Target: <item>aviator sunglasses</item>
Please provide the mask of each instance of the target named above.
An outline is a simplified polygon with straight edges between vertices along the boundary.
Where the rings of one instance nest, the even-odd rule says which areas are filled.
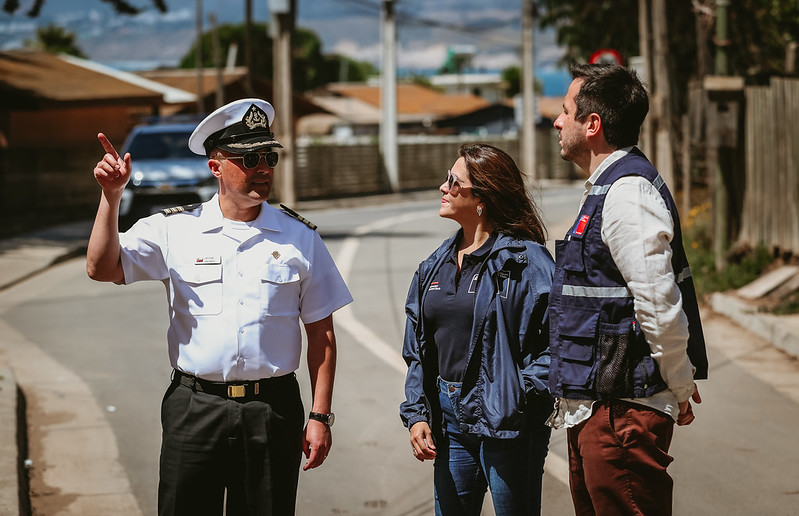
[[[254,152],[249,152],[239,156],[223,156],[215,159],[226,160],[234,160],[241,159],[245,168],[250,169],[256,168],[262,155],[266,164],[269,168],[273,168],[277,165],[279,158],[278,152],[273,151],[269,151],[264,153]]]
[[[453,188],[453,186],[457,186],[459,190],[467,188],[473,188],[473,185],[465,185],[460,182],[461,180],[451,173],[451,170],[447,170],[447,175],[445,181],[447,185],[447,191],[451,191]]]

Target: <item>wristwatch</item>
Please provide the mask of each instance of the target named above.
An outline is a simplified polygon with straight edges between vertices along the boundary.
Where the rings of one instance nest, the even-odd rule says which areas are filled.
[[[325,414],[311,411],[309,414],[309,419],[319,421],[325,424],[329,427],[333,426],[335,419],[335,414],[333,413]]]

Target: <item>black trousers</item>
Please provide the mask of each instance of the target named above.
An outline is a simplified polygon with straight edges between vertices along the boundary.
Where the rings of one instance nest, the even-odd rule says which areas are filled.
[[[224,503],[227,516],[250,515],[281,516],[294,514],[301,455],[301,442],[304,414],[297,381],[293,374],[290,380],[268,384],[258,395],[243,399],[227,399],[182,385],[175,379],[163,398],[161,416],[163,430],[158,497],[159,516],[190,515],[222,515]]]

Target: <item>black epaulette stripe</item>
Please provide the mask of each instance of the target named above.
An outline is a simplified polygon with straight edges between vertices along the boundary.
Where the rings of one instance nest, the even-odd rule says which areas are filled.
[[[316,225],[310,221],[289,208],[283,204],[280,204],[280,208],[288,215],[298,220],[313,230],[317,230],[317,225]]]
[[[161,213],[165,215],[171,215],[177,213],[194,210],[200,207],[202,203],[196,203],[192,204],[162,209]]]

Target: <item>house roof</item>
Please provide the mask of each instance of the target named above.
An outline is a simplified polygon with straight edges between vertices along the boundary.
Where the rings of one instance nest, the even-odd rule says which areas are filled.
[[[397,104],[398,118],[401,122],[416,119],[450,117],[470,112],[487,106],[491,103],[479,96],[469,94],[449,95],[442,94],[432,89],[416,84],[397,84]],[[354,98],[376,107],[380,107],[381,90],[380,86],[371,86],[363,84],[336,83],[327,86],[328,90],[342,96]]]
[[[358,98],[343,96],[326,95],[328,96],[314,96],[313,101],[324,108],[331,113],[335,113],[338,118],[351,122],[361,124],[378,123],[381,116],[380,108]]]
[[[197,72],[196,69],[161,69],[138,72],[140,76],[151,80],[196,94],[198,90]],[[224,68],[221,75],[223,86],[227,87],[231,84],[243,79],[246,77],[246,67]],[[204,95],[215,92],[217,87],[217,69],[202,69],[202,89]]]
[[[273,84],[271,80],[260,77],[254,77],[252,87],[253,91],[248,93],[246,85],[247,71],[246,67],[222,68],[221,79],[226,103],[239,98],[257,97],[265,99],[271,102],[273,98]],[[190,92],[195,95],[198,93],[198,75],[196,69],[160,69],[157,70],[138,72],[140,76],[169,86]],[[202,79],[201,83],[206,109],[213,110],[217,86],[218,77],[217,68],[204,68],[202,72]],[[323,107],[314,103],[306,96],[294,93],[293,98],[294,117],[301,117],[311,114],[328,113]],[[188,109],[194,109],[193,105]]]
[[[503,81],[499,73],[470,73],[468,74],[441,74],[430,77],[431,83],[435,86],[462,86],[466,87],[481,86],[494,86],[499,87],[503,86]]]
[[[0,87],[6,100],[0,103],[15,107],[39,108],[44,105],[116,102],[183,102],[194,99],[193,95],[128,73],[75,57],[28,50],[11,50],[0,52]]]
[[[558,96],[554,97],[538,97],[537,100],[539,113],[542,117],[554,121],[562,112],[563,97]]]

